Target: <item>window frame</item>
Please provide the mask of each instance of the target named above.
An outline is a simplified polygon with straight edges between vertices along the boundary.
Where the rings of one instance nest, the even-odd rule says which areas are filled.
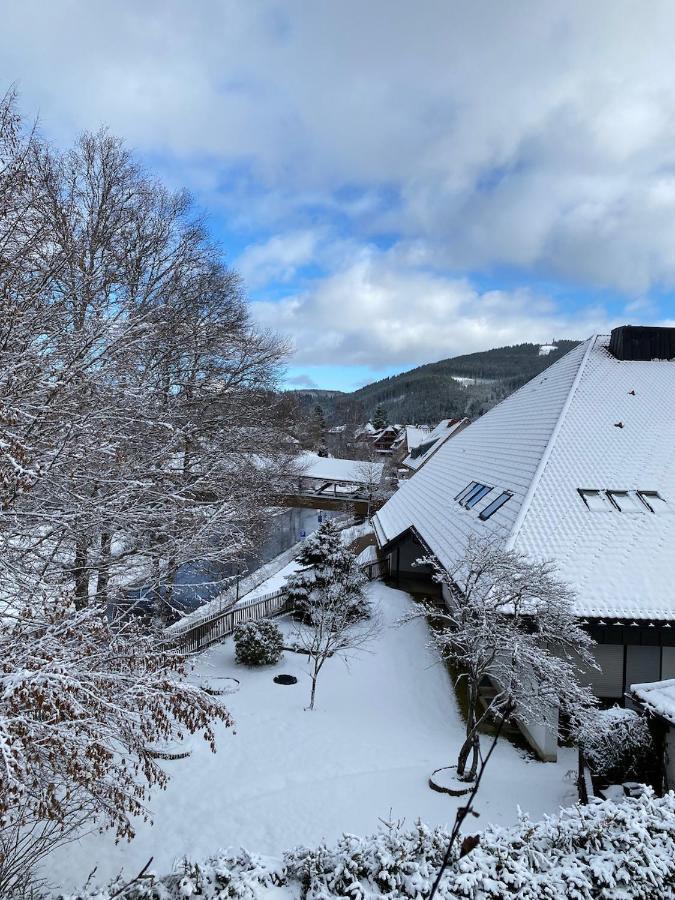
[[[617,511],[627,514],[642,514],[645,512],[644,503],[633,491],[625,490],[619,490],[615,489],[605,491],[607,498]],[[628,503],[631,505],[630,508],[622,506],[619,498],[628,498]]]
[[[514,496],[512,492],[508,491],[503,491],[501,494],[491,500],[486,507],[484,507],[479,514],[479,519],[482,521],[486,521],[500,509]]]
[[[637,490],[637,495],[640,500],[645,506],[647,510],[656,515],[661,514],[665,511],[667,511],[667,501],[663,498],[658,490]],[[657,498],[655,499],[665,506],[654,506],[650,501],[651,498]]]
[[[617,508],[608,498],[606,490],[594,488],[577,488],[577,492],[584,503],[588,511],[595,512],[607,512]],[[601,508],[593,508],[589,503],[586,495],[597,495],[603,505]]]
[[[468,485],[459,492],[454,498],[454,500],[461,503],[463,499],[465,499],[468,494],[472,493],[479,483],[475,481],[471,481]]]
[[[467,510],[471,509],[492,491],[493,487],[483,484],[479,484],[477,488],[467,496],[461,504]]]

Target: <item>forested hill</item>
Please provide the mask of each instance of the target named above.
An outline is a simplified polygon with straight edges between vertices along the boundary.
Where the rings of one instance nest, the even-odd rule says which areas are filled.
[[[540,355],[540,345],[527,343],[459,356],[424,365],[403,373],[367,385],[351,393],[311,390],[294,392],[303,407],[322,406],[327,423],[362,422],[372,418],[377,407],[382,405],[388,421],[406,423],[434,423],[443,418],[467,415],[474,419],[570,351],[579,342],[566,340],[554,342],[557,349],[546,355]],[[468,383],[457,379],[472,379]]]

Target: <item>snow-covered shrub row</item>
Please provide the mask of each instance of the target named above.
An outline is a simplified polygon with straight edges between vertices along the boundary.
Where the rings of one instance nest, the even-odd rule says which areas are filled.
[[[522,900],[594,900],[599,897],[656,899],[672,897],[675,880],[675,794],[657,798],[650,792],[619,804],[608,801],[570,808],[537,824],[524,817],[518,826],[507,829],[491,826],[480,835],[480,844],[461,859],[457,848],[438,895],[447,899],[496,900],[517,896]],[[243,853],[238,856],[219,855],[200,866],[184,863],[175,874],[151,883],[142,881],[118,894],[120,883],[105,890],[73,895],[66,900],[109,900],[114,895],[126,900],[180,900],[197,895],[206,900],[221,898],[295,898],[301,900],[396,898],[419,898],[427,895],[439,867],[449,838],[446,830],[417,824],[414,828],[390,827],[367,839],[346,835],[333,848],[322,845],[313,850],[299,849],[286,853],[280,865]]]
[[[611,776],[620,781],[637,777],[643,777],[645,768],[649,763],[649,756],[654,751],[646,717],[631,710],[616,706],[606,710],[595,710],[581,726],[576,735],[587,761],[595,774]]]
[[[263,619],[239,624],[235,629],[233,637],[235,646],[235,658],[238,663],[251,666],[258,666],[276,664],[279,660],[283,650],[283,635],[278,626],[271,621]]]

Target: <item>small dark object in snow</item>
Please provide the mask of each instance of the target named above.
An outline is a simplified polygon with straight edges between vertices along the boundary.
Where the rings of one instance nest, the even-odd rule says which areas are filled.
[[[287,685],[292,685],[297,683],[297,678],[294,676],[285,674],[281,674],[274,677],[274,682],[278,684]]]
[[[620,422],[614,423],[614,426],[619,428],[623,428],[624,426],[622,421],[618,421]]]
[[[636,394],[635,390],[631,390],[627,393],[629,393],[629,395],[635,396]]]
[[[464,857],[479,845],[480,841],[480,835],[467,835],[462,842],[460,852],[460,857]]]

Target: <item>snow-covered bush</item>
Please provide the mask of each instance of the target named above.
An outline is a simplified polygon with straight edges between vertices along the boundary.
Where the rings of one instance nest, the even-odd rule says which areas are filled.
[[[272,665],[278,662],[283,651],[283,635],[278,626],[271,621],[263,619],[263,620],[239,624],[234,631],[235,655],[236,661],[241,664],[252,666]]]
[[[596,711],[585,719],[577,732],[577,738],[588,763],[595,774],[612,778],[619,781],[644,776],[645,768],[649,768],[653,752],[653,745],[646,718],[632,710],[621,708],[616,706],[608,710]]]
[[[507,900],[516,896],[521,900],[595,900],[602,897],[626,900],[664,900],[673,896],[672,886],[675,881],[675,796],[672,792],[660,799],[650,793],[618,804],[608,801],[573,807],[535,824],[524,816],[518,825],[507,829],[491,826],[481,833],[478,845],[462,857],[460,847],[453,848],[452,859],[439,888],[439,896],[448,900]],[[243,853],[238,856],[219,855],[201,865],[181,863],[175,874],[122,889],[119,882],[102,891],[96,889],[62,899],[72,900],[178,900],[198,894],[204,900],[228,897],[305,900],[396,898],[417,898],[427,896],[442,860],[449,837],[446,830],[417,824],[413,829],[393,826],[365,839],[346,834],[333,848],[322,844],[314,850],[296,849],[285,854],[282,863],[274,863]]]

